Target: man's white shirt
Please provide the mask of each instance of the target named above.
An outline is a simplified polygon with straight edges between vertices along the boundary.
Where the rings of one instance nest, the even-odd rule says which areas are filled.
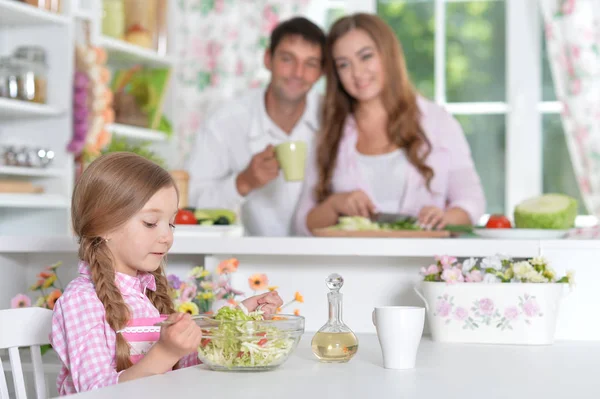
[[[253,156],[262,151],[270,144],[274,146],[287,141],[301,140],[307,142],[307,149],[311,149],[319,127],[319,116],[320,96],[314,89],[307,95],[306,107],[303,114],[289,135],[279,128],[268,116],[265,105],[265,88],[253,89],[234,100],[227,102],[206,119],[197,135],[189,160],[188,171],[190,175],[190,193],[189,204],[198,208],[227,208],[239,212],[247,234],[263,236],[290,236],[293,231],[293,219],[303,182],[286,182],[281,171],[277,178],[261,188],[254,190],[244,197],[239,194],[236,187],[236,178],[249,164]]]

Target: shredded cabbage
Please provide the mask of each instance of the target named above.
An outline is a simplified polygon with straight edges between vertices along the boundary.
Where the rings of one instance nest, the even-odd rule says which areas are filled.
[[[258,368],[278,365],[293,348],[295,338],[289,334],[276,328],[251,322],[263,319],[262,312],[252,312],[247,315],[240,309],[235,309],[223,306],[215,315],[213,319],[226,322],[219,323],[218,327],[210,328],[209,332],[206,337],[202,339],[201,345],[198,349],[200,359],[209,366],[214,365],[229,368]],[[243,321],[235,323],[230,323],[226,321]]]

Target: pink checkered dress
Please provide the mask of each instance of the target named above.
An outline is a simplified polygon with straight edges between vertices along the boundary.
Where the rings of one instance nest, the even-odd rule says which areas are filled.
[[[119,374],[116,370],[116,334],[105,320],[105,310],[95,291],[87,264],[80,262],[79,267],[80,276],[69,283],[64,293],[55,304],[50,339],[52,345],[63,363],[57,381],[57,388],[60,395],[64,395],[86,391],[118,383]],[[156,290],[154,275],[147,273],[140,273],[137,278],[117,272],[115,280],[131,313],[131,319],[127,327],[122,333],[131,346],[132,362],[138,362],[158,339],[160,329],[152,326],[156,321],[164,319],[145,294],[146,289]],[[182,368],[198,364],[197,353],[191,353],[180,361]]]

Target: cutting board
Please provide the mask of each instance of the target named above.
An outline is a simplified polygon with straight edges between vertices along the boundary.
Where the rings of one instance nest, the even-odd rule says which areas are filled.
[[[36,186],[31,183],[32,182],[22,181],[0,180],[0,193],[44,193],[44,188],[40,186]]]
[[[381,238],[448,238],[452,234],[448,231],[441,231],[433,230],[435,231],[417,230],[376,230],[354,231],[350,231],[326,228],[312,230],[314,236],[321,237],[361,237],[366,238],[370,237]]]

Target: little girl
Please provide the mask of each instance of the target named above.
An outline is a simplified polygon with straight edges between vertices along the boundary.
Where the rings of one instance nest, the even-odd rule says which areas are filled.
[[[75,188],[72,201],[72,219],[74,230],[79,240],[80,276],[69,283],[63,295],[55,304],[50,341],[63,363],[57,381],[58,394],[63,395],[85,391],[193,365],[198,363],[196,351],[202,336],[201,330],[188,314],[175,313],[164,272],[165,257],[173,242],[174,219],[178,210],[178,191],[169,173],[154,163],[131,153],[112,153],[100,157],[86,168]],[[247,298],[243,303],[243,309],[254,310],[261,304],[266,315],[273,314],[283,302],[276,292]],[[153,324],[167,318],[174,323],[154,332]]]

